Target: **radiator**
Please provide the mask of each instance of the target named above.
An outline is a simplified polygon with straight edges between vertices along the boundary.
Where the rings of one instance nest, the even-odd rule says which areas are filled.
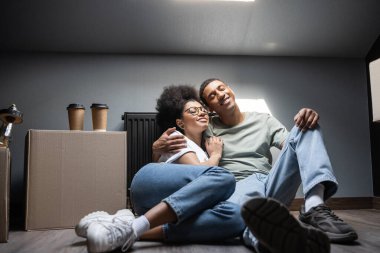
[[[129,201],[131,183],[134,176],[140,168],[152,161],[152,144],[162,133],[156,121],[156,113],[139,113],[125,112],[122,118],[124,121],[124,128],[127,132],[127,189],[128,199]]]

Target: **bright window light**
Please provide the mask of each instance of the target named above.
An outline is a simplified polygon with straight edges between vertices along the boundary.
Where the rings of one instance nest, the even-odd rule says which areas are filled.
[[[380,59],[377,59],[369,64],[370,74],[371,90],[372,100],[373,120],[374,121],[380,121]]]
[[[239,107],[242,112],[254,112],[267,113],[271,115],[272,115],[264,99],[236,99],[236,103],[237,103]]]

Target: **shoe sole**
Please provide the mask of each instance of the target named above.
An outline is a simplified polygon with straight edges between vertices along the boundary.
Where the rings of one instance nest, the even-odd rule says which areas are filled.
[[[242,208],[241,214],[251,232],[255,235],[257,239],[273,252],[292,253],[326,253],[330,252],[330,243],[328,237],[322,232],[316,229],[304,227],[293,217],[285,206],[273,199],[261,198],[255,198],[246,202]]]
[[[350,232],[345,234],[337,234],[326,232],[325,232],[328,237],[329,237],[330,241],[330,242],[337,243],[350,243],[358,239],[358,235],[354,232]]]
[[[359,238],[356,232],[352,231],[344,234],[340,234],[328,232],[324,231],[324,232],[328,237],[331,243],[336,243],[340,244],[351,243]],[[307,223],[300,218],[300,221],[304,226],[309,227],[314,227],[312,228],[319,229],[311,224]]]

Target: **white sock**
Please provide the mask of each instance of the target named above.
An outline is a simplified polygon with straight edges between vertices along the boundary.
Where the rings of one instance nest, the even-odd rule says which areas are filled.
[[[132,227],[133,230],[137,238],[138,238],[143,234],[150,229],[150,224],[146,217],[143,215],[133,220]]]
[[[307,212],[312,208],[320,204],[323,204],[324,202],[324,192],[325,188],[323,184],[319,183],[320,184],[315,185],[307,194],[305,201],[305,212]]]

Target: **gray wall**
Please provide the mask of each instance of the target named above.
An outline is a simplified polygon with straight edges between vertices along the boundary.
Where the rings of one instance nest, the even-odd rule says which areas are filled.
[[[340,186],[337,196],[345,197],[372,196],[372,186],[368,113],[367,90],[364,59],[303,58],[279,57],[242,57],[162,56],[94,55],[76,54],[3,54],[0,58],[0,79],[1,91],[0,108],[5,108],[14,102],[24,114],[24,123],[15,127],[13,143],[11,145],[13,156],[12,181],[12,198],[14,203],[21,203],[23,176],[24,138],[28,129],[68,129],[66,106],[70,103],[82,103],[86,106],[85,129],[92,130],[90,104],[96,102],[106,103],[110,106],[108,130],[122,130],[123,126],[121,116],[125,111],[134,112],[154,111],[156,99],[164,86],[172,84],[193,84],[197,86],[205,79],[211,77],[219,77],[231,85],[239,98],[264,98],[273,114],[289,128],[292,128],[294,114],[302,107],[311,107],[319,112],[327,146]]]

